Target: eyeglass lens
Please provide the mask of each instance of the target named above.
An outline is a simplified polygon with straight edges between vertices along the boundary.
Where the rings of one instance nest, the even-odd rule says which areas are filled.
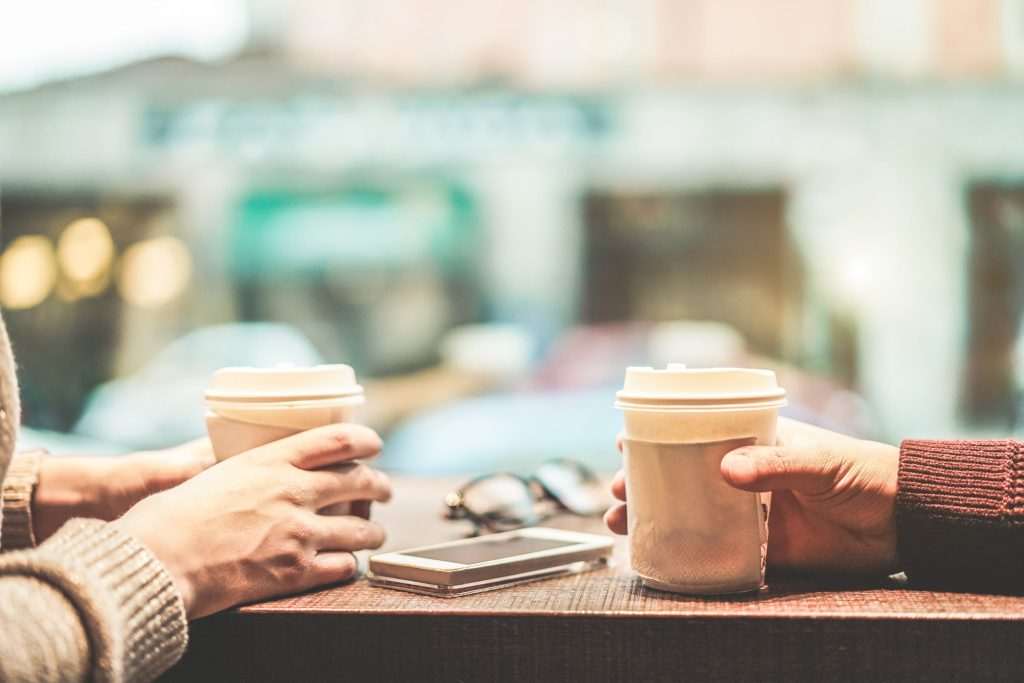
[[[528,482],[515,475],[501,473],[480,479],[466,486],[463,492],[463,507],[476,521],[490,529],[503,530],[538,524],[541,520],[536,508],[536,499]]]
[[[591,516],[600,513],[607,506],[603,496],[600,481],[594,474],[575,461],[563,459],[542,463],[533,475],[549,495],[571,512],[583,516]]]

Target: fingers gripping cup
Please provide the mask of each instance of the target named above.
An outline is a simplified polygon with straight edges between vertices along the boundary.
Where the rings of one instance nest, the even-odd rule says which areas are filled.
[[[725,453],[746,444],[773,445],[779,408],[785,405],[785,391],[778,387],[773,371],[744,369],[689,369],[679,364],[669,364],[666,370],[632,367],[627,369],[624,387],[617,395],[616,407],[624,411],[625,433],[623,440],[632,567],[647,587],[688,594],[717,594],[755,590],[763,586],[767,539],[768,495],[741,491],[728,486],[720,475],[720,462]]]

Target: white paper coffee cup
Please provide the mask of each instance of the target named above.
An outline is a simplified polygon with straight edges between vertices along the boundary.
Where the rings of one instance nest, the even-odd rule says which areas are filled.
[[[338,364],[307,367],[284,365],[267,368],[225,368],[216,372],[204,397],[207,427],[215,455],[220,460],[306,430],[334,423],[355,422],[358,409],[365,401],[362,387],[356,381],[355,372],[350,366]]]
[[[647,587],[692,594],[734,593],[757,589],[763,585],[769,496],[736,490],[725,483],[720,474],[720,461],[726,452],[746,444],[774,444],[778,410],[787,403],[772,371],[731,368],[689,370],[682,364],[669,364],[666,369],[628,367],[623,390],[617,393],[616,407],[624,411],[625,423],[624,453],[632,566]]]

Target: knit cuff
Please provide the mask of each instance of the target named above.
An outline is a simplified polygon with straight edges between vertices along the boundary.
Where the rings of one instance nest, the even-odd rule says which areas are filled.
[[[1024,591],[1024,443],[1007,440],[997,441],[904,441],[901,446],[896,512],[899,553],[904,569],[912,583],[925,587],[942,589],[1016,593]]]
[[[3,508],[0,523],[0,548],[4,551],[32,547],[36,545],[33,529],[31,503],[41,464],[46,454],[44,450],[15,452],[6,476],[3,481]]]
[[[34,552],[22,554],[21,560],[8,568],[48,582],[63,593],[77,609],[90,642],[92,681],[152,681],[179,659],[187,644],[187,623],[183,601],[176,589],[172,578],[155,557],[137,540],[99,520],[72,519]]]

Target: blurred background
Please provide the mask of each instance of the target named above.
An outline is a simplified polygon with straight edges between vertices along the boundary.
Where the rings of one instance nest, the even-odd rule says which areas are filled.
[[[367,384],[366,420],[389,440],[382,466],[425,473],[529,468],[548,457],[571,456],[605,470],[616,467],[614,392],[628,364],[750,365],[775,368],[790,394],[789,414],[856,435],[881,438],[1024,435],[1024,0],[301,0],[92,0],[0,0],[0,300],[20,364],[26,444],[66,451],[114,452],[171,445],[203,433],[201,395],[212,371],[224,365],[347,362]]]

